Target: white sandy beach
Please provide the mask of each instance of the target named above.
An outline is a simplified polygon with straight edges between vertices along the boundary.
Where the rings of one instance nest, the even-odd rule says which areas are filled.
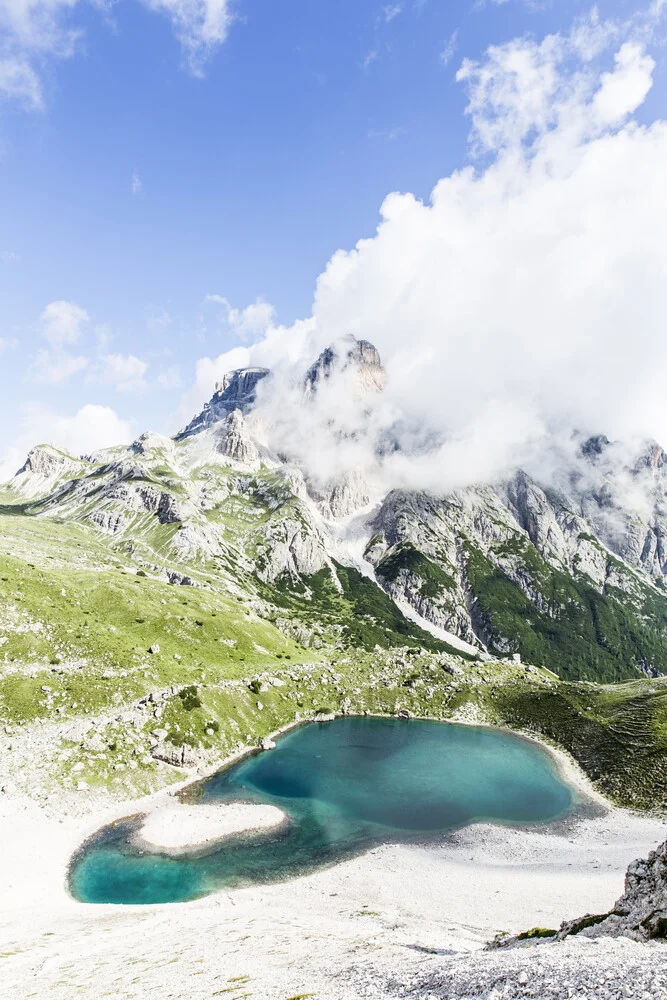
[[[0,943],[3,999],[22,1000],[31,995],[66,1000],[110,996],[207,998],[235,983],[247,984],[238,994],[275,1000],[312,992],[320,1000],[391,995],[389,982],[430,969],[437,976],[453,964],[515,961],[478,951],[498,930],[516,931],[534,926],[557,926],[564,919],[608,909],[621,893],[627,863],[653,849],[665,836],[665,825],[653,818],[611,808],[596,818],[570,819],[555,826],[523,830],[488,824],[471,826],[443,839],[439,846],[385,845],[352,860],[293,881],[214,895],[192,903],[142,907],[92,906],[76,902],[65,891],[65,872],[71,855],[85,837],[111,819],[156,809],[155,816],[186,810],[188,834],[195,843],[215,834],[207,808],[167,805],[168,793],[88,813],[82,799],[79,816],[47,816],[38,805],[14,792],[0,794]],[[182,839],[186,827],[175,822],[171,835],[165,825],[160,836]],[[573,767],[568,776],[585,791],[585,781]],[[616,955],[617,941],[598,946]],[[259,814],[244,813],[242,822],[256,822]],[[564,951],[592,946],[568,943]],[[197,830],[194,813],[201,810],[201,826]],[[642,946],[624,942],[632,954]]]
[[[257,832],[278,827],[287,821],[286,814],[275,806],[245,803],[214,804],[191,806],[182,804],[172,797],[167,802],[148,813],[138,831],[138,837],[146,844],[154,848],[175,852],[194,850],[240,832]]]

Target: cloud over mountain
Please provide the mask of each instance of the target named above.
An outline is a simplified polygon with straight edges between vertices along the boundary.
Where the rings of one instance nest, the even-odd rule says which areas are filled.
[[[479,160],[439,181],[426,204],[409,194],[392,193],[385,199],[376,235],[334,255],[317,281],[312,318],[284,331],[270,327],[265,337],[243,352],[245,363],[279,367],[282,390],[278,423],[298,437],[298,417],[289,418],[285,385],[326,345],[348,334],[376,343],[388,371],[381,420],[406,431],[420,425],[440,441],[438,453],[403,470],[397,457],[390,475],[444,488],[495,477],[517,464],[532,464],[566,444],[572,430],[624,438],[652,436],[667,442],[667,421],[661,394],[667,375],[664,317],[667,313],[666,197],[667,125],[661,119],[644,125],[635,116],[650,89],[654,64],[636,30],[602,24],[593,16],[565,35],[552,35],[539,42],[524,38],[490,48],[481,62],[464,61],[457,78],[468,89],[473,149]],[[321,441],[309,428],[302,445],[319,467],[326,463]],[[201,365],[207,374],[240,364],[238,352]],[[372,461],[347,439],[357,462]],[[331,463],[340,463],[340,437]]]

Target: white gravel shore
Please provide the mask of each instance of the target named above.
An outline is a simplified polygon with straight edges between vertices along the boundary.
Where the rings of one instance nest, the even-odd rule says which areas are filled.
[[[349,861],[290,882],[217,894],[191,903],[144,907],[88,906],[70,899],[65,888],[66,867],[72,852],[88,834],[113,818],[164,807],[170,795],[98,809],[83,795],[76,815],[50,814],[16,791],[0,795],[0,955],[0,993],[5,1000],[123,997],[198,1000],[216,995],[257,1000],[287,1000],[300,994],[314,994],[317,1000],[351,1000],[386,997],[455,998],[541,997],[545,999],[630,997],[662,999],[667,948],[620,941],[573,940],[503,953],[479,950],[501,929],[512,932],[538,925],[556,927],[562,919],[607,910],[621,893],[626,866],[666,837],[664,823],[615,808],[528,831],[484,823],[465,828],[433,845],[385,845]],[[567,776],[585,790],[583,778],[572,768]]]
[[[223,803],[192,806],[185,805],[173,799],[149,812],[138,832],[138,837],[150,847],[180,853],[199,848],[237,833],[252,832],[275,828],[286,822],[286,814],[274,806],[245,803]]]

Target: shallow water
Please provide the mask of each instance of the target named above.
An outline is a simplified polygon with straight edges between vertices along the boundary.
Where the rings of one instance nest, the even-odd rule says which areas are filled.
[[[289,825],[276,831],[231,837],[194,855],[176,857],[141,851],[133,841],[141,819],[119,821],[88,840],[72,861],[69,880],[71,893],[81,901],[132,904],[186,901],[223,888],[285,879],[348,857],[380,842],[433,839],[439,833],[483,819],[515,824],[543,823],[559,818],[575,804],[574,792],[559,776],[548,753],[534,743],[501,730],[428,721],[349,716],[326,723],[309,723],[280,737],[275,750],[248,757],[194,787],[200,802],[240,800],[278,805],[289,816]]]

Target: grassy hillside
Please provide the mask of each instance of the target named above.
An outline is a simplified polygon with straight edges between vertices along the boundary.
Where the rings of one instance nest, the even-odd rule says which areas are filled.
[[[0,517],[0,757],[4,773],[39,799],[79,788],[104,789],[125,798],[182,778],[183,768],[156,758],[156,746],[188,751],[190,762],[212,763],[288,723],[330,712],[406,713],[434,718],[485,721],[535,733],[569,750],[600,788],[618,801],[648,808],[667,800],[667,683],[645,680],[614,686],[558,680],[550,671],[507,661],[465,657],[406,619],[379,587],[355,570],[336,565],[337,585],[328,569],[299,582],[288,579],[267,585],[235,568],[233,573],[205,566],[183,566],[196,586],[172,586],[140,557],[85,524],[14,515]],[[477,601],[491,624],[515,632],[520,650],[536,661],[584,673],[583,641],[606,671],[622,670],[623,658],[648,652],[654,623],[639,627],[633,607],[604,619],[604,604],[579,587],[554,580],[549,600],[567,607],[566,615],[535,617],[506,577],[473,555]]]
[[[519,652],[526,661],[547,666],[565,678],[609,682],[624,680],[639,676],[643,666],[667,673],[667,600],[648,586],[634,584],[635,597],[609,586],[603,595],[583,576],[575,578],[548,565],[527,540],[520,551],[510,553],[520,557],[524,580],[523,586],[471,544],[467,550],[467,571],[477,619],[487,637],[490,650],[498,652]],[[500,558],[508,553],[499,546],[495,555]],[[526,595],[526,589],[534,591],[532,600]],[[626,571],[619,561],[619,571]]]
[[[284,660],[301,662],[314,656],[254,611],[251,592],[232,594],[223,580],[198,574],[200,586],[174,586],[118,557],[93,530],[74,524],[54,526],[53,522],[0,518],[0,716],[25,720],[48,716],[52,710],[65,717],[76,711],[96,712],[111,704],[121,704],[157,688],[209,678],[235,678],[254,668],[269,669]]]
[[[382,648],[406,647],[420,647],[433,652],[447,652],[470,659],[475,658],[438,639],[405,617],[391,599],[377,585],[354,568],[335,563],[334,568],[339,588],[328,568],[299,581],[283,578],[272,588],[264,588],[267,597],[282,608],[298,615],[301,619],[332,630],[344,645],[361,650],[373,650],[378,646]]]

